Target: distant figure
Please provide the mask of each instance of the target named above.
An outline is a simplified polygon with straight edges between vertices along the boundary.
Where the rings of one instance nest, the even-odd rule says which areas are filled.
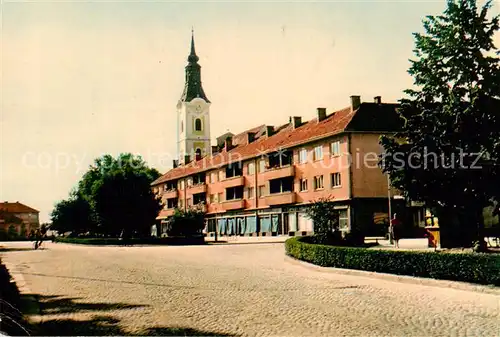
[[[35,250],[39,248],[42,243],[42,231],[41,233],[40,229],[37,229],[35,233]]]
[[[401,222],[398,218],[397,220],[397,214],[394,214],[393,218],[391,221],[391,232],[394,243],[396,248],[399,248],[399,240],[401,236]]]

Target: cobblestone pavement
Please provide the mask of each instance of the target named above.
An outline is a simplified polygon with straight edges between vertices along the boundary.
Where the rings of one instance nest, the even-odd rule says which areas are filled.
[[[49,243],[45,250],[13,250],[2,253],[2,260],[20,271],[32,292],[41,296],[44,323],[57,327],[58,322],[85,321],[108,326],[111,333],[141,333],[150,328],[149,333],[161,333],[165,327],[189,328],[199,332],[251,336],[500,336],[500,297],[493,294],[402,283],[370,278],[316,271],[285,261],[283,244],[233,245],[220,245],[185,247],[94,247]],[[103,333],[98,327],[94,327],[99,335]],[[29,247],[29,243],[18,244]]]

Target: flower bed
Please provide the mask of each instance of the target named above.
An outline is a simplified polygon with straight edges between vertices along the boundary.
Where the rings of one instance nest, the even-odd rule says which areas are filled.
[[[363,248],[329,246],[307,243],[308,237],[295,237],[287,240],[285,244],[286,254],[292,257],[321,266],[350,269],[393,274],[449,280],[500,286],[500,254],[491,254],[469,253],[459,254],[443,252],[427,252],[388,250],[374,250]]]

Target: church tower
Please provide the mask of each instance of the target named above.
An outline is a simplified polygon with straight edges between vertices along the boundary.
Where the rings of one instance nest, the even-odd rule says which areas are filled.
[[[209,155],[211,150],[210,133],[210,116],[209,112],[211,103],[207,97],[202,87],[201,76],[201,67],[198,63],[199,57],[195,54],[194,33],[192,30],[191,50],[187,59],[188,64],[185,68],[185,86],[181,97],[177,105],[178,129],[178,148],[179,164],[186,164],[186,157],[189,156],[187,161],[190,161]]]

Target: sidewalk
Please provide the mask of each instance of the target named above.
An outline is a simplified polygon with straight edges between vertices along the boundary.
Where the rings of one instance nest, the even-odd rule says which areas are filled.
[[[395,248],[394,244],[390,244],[389,240],[378,240],[379,245],[370,249],[390,249],[407,250],[430,251],[434,251],[434,248],[428,248],[428,240],[425,238],[418,238],[416,239],[399,239],[399,248]]]
[[[290,236],[269,236],[259,237],[237,236],[218,236],[216,242],[214,237],[205,237],[205,242],[212,244],[257,244],[257,243],[261,244],[268,243],[268,244],[273,243],[284,243]]]

